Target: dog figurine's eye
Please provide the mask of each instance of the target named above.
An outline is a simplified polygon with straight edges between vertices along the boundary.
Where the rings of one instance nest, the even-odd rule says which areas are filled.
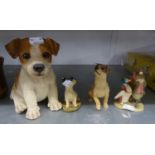
[[[24,59],[30,59],[30,57],[31,57],[29,53],[24,53],[23,56]]]
[[[41,55],[45,58],[48,59],[50,56],[51,55],[47,52],[45,52]]]

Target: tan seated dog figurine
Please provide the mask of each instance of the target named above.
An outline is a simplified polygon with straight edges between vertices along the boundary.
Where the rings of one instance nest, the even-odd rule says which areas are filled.
[[[48,97],[48,107],[49,107],[51,111],[56,111],[62,108],[62,104],[58,101],[58,94],[57,89],[56,78],[54,73],[52,69],[51,70],[52,55],[57,55],[59,50],[59,44],[54,41],[53,39],[47,38],[38,37],[34,37],[32,38],[26,38],[22,39],[18,38],[13,40],[6,45],[6,49],[13,59],[14,58],[19,58],[22,67],[13,85],[13,87],[11,93],[11,98],[13,99],[15,106],[15,112],[20,113],[26,110],[27,110],[26,114],[26,118],[29,119],[35,119],[39,117],[40,115],[40,109],[38,105],[38,102],[43,100]]]
[[[106,65],[101,64],[97,64],[95,68],[95,72],[94,73],[95,77],[94,82],[91,88],[88,93],[88,95],[91,102],[93,100],[96,104],[96,108],[97,110],[101,110],[101,105],[100,98],[104,98],[103,105],[105,110],[106,109],[108,108],[108,103],[110,90],[107,80],[107,75],[109,71],[108,66]]]

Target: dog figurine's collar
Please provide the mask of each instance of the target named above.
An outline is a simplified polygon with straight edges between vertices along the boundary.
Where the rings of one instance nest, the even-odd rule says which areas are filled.
[[[29,39],[29,43],[32,45],[36,45],[43,44],[44,43],[44,39],[41,37],[30,37]]]

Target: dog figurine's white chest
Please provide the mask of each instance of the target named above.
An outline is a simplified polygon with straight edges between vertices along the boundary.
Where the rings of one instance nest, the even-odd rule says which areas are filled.
[[[44,100],[46,98],[47,98],[49,90],[50,85],[49,81],[48,81],[45,79],[42,79],[38,80],[38,83],[34,84],[33,88],[34,87],[35,94],[36,92],[36,97],[38,102]],[[51,80],[53,79],[48,79]]]
[[[72,89],[70,88],[66,88],[65,91],[65,98],[66,98],[71,102],[73,102],[76,97],[77,97],[77,93]]]

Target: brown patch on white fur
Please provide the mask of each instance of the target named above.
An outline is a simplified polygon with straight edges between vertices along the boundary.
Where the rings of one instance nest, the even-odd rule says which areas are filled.
[[[41,45],[45,46],[48,50],[48,51],[52,52],[50,53],[56,56],[58,53],[60,46],[59,44],[52,39],[51,38],[48,38],[44,39],[44,44]]]
[[[24,53],[29,53],[31,54],[33,46],[29,43],[29,38],[26,38],[22,39],[18,38],[16,39],[15,39],[8,43],[5,47],[7,50],[9,54],[12,58],[16,58],[19,57],[20,62],[23,64],[27,62],[28,61],[24,59],[23,56]],[[57,55],[60,47],[59,44],[52,39],[48,38],[46,38],[45,40],[44,38],[44,43],[39,45],[38,44],[38,49],[40,52],[41,55],[43,53],[46,52],[50,53],[50,55]],[[51,61],[51,57],[49,60]]]
[[[27,38],[22,39],[18,38],[13,40],[12,41],[5,45],[5,47],[12,58],[16,58],[20,56],[21,54],[25,52],[29,52],[31,46],[29,42],[29,39]]]
[[[41,44],[40,46],[39,44],[40,51],[42,55],[42,56],[46,53],[48,53],[50,55],[48,59],[47,59],[50,63],[52,60],[52,54],[48,49],[46,45],[47,44]],[[44,57],[44,59],[45,59],[45,58]]]

